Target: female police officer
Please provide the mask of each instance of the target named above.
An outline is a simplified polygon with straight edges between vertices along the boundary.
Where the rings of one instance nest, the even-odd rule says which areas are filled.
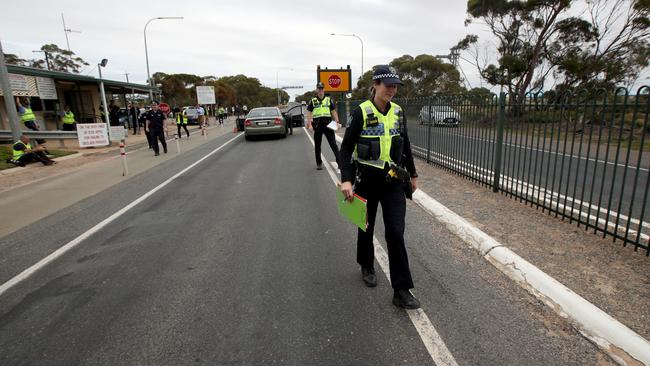
[[[404,114],[400,106],[391,102],[397,91],[397,84],[402,85],[394,69],[386,65],[379,65],[374,68],[371,97],[352,112],[350,125],[347,129],[341,147],[340,157],[341,167],[341,191],[346,198],[352,199],[354,192],[367,200],[368,226],[366,231],[358,230],[357,247],[357,261],[361,266],[363,280],[368,287],[374,287],[377,283],[374,267],[373,233],[378,203],[382,205],[386,241],[390,265],[390,277],[394,291],[393,304],[409,309],[416,309],[420,307],[420,303],[409,291],[413,286],[404,239],[406,203],[405,196],[410,196],[417,188],[417,175],[411,151]]]

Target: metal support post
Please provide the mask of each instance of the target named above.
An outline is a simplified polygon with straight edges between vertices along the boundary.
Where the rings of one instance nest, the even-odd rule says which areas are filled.
[[[500,183],[501,165],[503,145],[503,138],[505,119],[505,104],[506,94],[503,92],[501,92],[499,98],[498,114],[497,125],[497,132],[495,148],[495,157],[493,169],[494,174],[493,187],[493,192],[498,192],[500,188]]]

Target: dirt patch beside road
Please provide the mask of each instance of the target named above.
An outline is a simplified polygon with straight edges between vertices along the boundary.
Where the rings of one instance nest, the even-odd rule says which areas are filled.
[[[429,195],[488,234],[507,247],[624,324],[645,338],[650,340],[650,262],[650,258],[630,247],[623,247],[620,241],[613,243],[611,238],[604,238],[560,219],[501,194],[495,194],[490,189],[416,159],[419,176],[419,186]]]

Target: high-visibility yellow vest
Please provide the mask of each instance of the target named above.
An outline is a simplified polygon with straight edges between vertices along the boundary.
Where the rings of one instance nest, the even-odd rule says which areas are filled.
[[[360,104],[363,116],[363,128],[360,134],[359,142],[355,148],[354,155],[354,159],[359,163],[383,169],[387,163],[393,163],[390,155],[393,136],[399,136],[402,125],[402,110],[400,106],[394,103],[390,102],[390,108],[388,112],[385,116],[379,112],[371,101],[368,100]],[[380,152],[377,159],[361,159],[358,155],[358,147],[359,143],[368,143],[374,140],[379,142]],[[368,123],[370,119],[373,123]],[[376,117],[376,124],[374,122]]]
[[[188,119],[186,115],[185,116],[182,112],[178,112],[180,113],[177,113],[176,122],[179,126],[181,123],[181,117],[182,119],[182,124],[184,124],[184,125],[188,123]]]
[[[219,108],[218,111],[219,114],[225,114],[225,112],[224,108]]]
[[[17,150],[15,149],[16,145],[20,143],[25,145],[27,149],[31,149],[31,144],[28,143],[26,144],[21,141],[16,141],[12,147],[13,159],[13,160],[17,160],[16,161],[25,154],[25,150]]]
[[[331,104],[329,96],[325,96],[322,101],[319,101],[318,98],[312,98],[312,101],[311,101],[313,108],[312,112],[313,118],[331,117],[330,106]]]
[[[76,122],[74,116],[75,115],[71,112],[65,112],[63,116],[62,121],[65,124],[73,124]]]
[[[26,107],[22,107],[24,108],[24,112],[21,116],[21,121],[24,122],[35,121],[35,115],[32,110],[33,109]]]

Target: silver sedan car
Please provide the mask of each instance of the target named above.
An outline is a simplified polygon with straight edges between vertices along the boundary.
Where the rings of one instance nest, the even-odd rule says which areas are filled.
[[[244,124],[245,138],[248,139],[252,136],[263,135],[280,135],[283,137],[287,137],[287,128],[285,119],[280,111],[277,107],[263,107],[252,109],[247,115]]]

